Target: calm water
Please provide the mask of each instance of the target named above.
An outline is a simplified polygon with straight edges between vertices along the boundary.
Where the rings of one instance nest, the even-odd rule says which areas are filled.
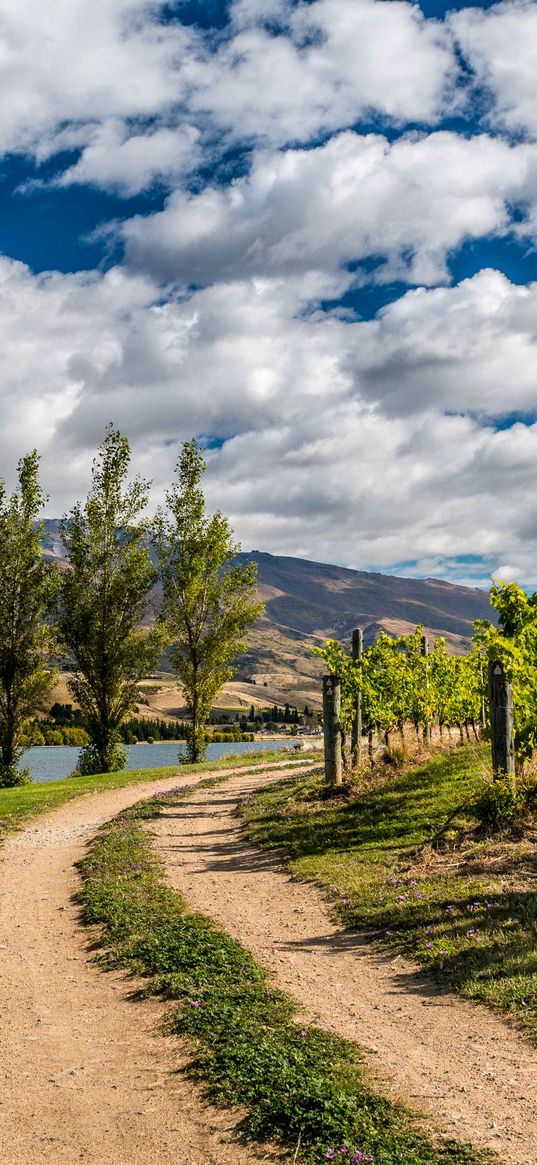
[[[29,767],[32,778],[37,782],[42,783],[67,777],[75,768],[80,750],[76,747],[64,746],[39,746],[27,750],[22,759],[21,766]],[[158,768],[172,766],[178,763],[178,754],[183,751],[182,743],[170,743],[148,744],[142,743],[125,747],[127,758],[126,768],[130,770]],[[286,746],[283,741],[216,743],[208,746],[208,759],[212,761],[226,755],[253,752],[261,750],[276,750]]]

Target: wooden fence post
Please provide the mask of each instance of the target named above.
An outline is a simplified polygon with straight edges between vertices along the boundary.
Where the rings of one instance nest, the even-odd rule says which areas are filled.
[[[355,694],[353,711],[351,744],[352,756],[352,763],[353,767],[357,767],[360,761],[361,753],[362,721],[361,698],[361,691],[359,687]],[[361,661],[363,650],[363,631],[359,628],[353,630],[352,637],[352,657],[353,661]]]
[[[514,777],[515,773],[513,698],[512,685],[506,676],[503,664],[499,661],[490,661],[488,667],[488,683],[493,775],[496,777],[501,776]]]
[[[421,638],[421,652],[426,661],[425,670],[425,689],[426,699],[428,699],[429,684],[428,675],[428,668],[429,644],[427,636],[423,635]],[[424,741],[429,744],[431,740],[431,726],[427,717],[424,724],[423,735]]]
[[[487,720],[486,715],[486,702],[484,678],[484,667],[482,662],[480,665],[480,679],[482,691],[480,706],[480,726],[483,731],[486,729]]]
[[[341,726],[340,722],[341,710],[341,686],[339,676],[327,675],[323,677],[323,711],[325,784],[331,787],[341,786],[343,781]]]

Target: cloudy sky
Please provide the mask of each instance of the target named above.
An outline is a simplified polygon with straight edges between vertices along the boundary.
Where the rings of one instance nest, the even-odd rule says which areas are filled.
[[[199,0],[0,0],[0,398],[0,471],[11,484],[17,457],[36,445],[53,516],[86,492],[91,458],[109,419],[131,438],[136,468],[153,479],[156,501],[170,479],[181,440],[196,434],[209,449],[207,499],[228,513],[244,546],[361,568],[485,583],[491,572],[537,585],[537,3],[520,0],[486,5],[392,0]]]

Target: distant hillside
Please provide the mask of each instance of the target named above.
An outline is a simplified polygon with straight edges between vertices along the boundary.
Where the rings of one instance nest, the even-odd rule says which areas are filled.
[[[400,633],[421,622],[432,635],[445,634],[454,647],[464,647],[472,635],[472,624],[475,619],[491,617],[491,611],[487,593],[477,589],[458,586],[436,579],[419,580],[359,571],[290,557],[278,557],[261,552],[239,555],[241,561],[253,561],[257,564],[261,596],[267,604],[267,621],[283,630],[301,635],[346,639],[357,626],[363,628],[367,639],[372,639],[380,627]]]
[[[319,679],[323,669],[321,661],[311,654],[311,647],[329,637],[348,643],[354,627],[363,628],[366,642],[371,642],[381,629],[396,635],[407,633],[420,623],[431,637],[444,635],[453,651],[465,651],[471,641],[473,620],[480,618],[491,618],[487,592],[434,579],[418,580],[353,570],[291,557],[282,557],[255,551],[238,555],[241,562],[253,561],[257,564],[260,596],[266,604],[266,613],[252,630],[247,651],[239,658],[236,682],[229,686],[228,694],[240,704],[288,700],[299,705],[319,703]],[[58,533],[59,524],[55,519],[45,522],[44,544],[47,554],[61,562],[63,550]]]

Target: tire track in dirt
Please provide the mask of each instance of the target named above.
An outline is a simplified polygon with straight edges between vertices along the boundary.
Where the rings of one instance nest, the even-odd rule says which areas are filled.
[[[234,1117],[204,1105],[191,1084],[176,1072],[184,1057],[178,1038],[155,1037],[165,1006],[155,1001],[127,1002],[133,983],[120,974],[103,974],[88,955],[86,931],[80,926],[78,910],[71,900],[80,883],[73,863],[84,853],[86,840],[105,822],[123,809],[157,791],[199,782],[206,773],[190,777],[179,772],[174,777],[113,791],[80,797],[39,819],[8,839],[0,855],[0,998],[3,1006],[0,1033],[0,1160],[3,1165],[185,1165],[254,1165],[261,1156],[232,1140]]]
[[[375,951],[361,935],[334,927],[321,893],[315,886],[292,881],[274,851],[258,851],[247,841],[236,809],[242,796],[278,778],[278,774],[259,774],[194,793],[152,824],[171,884],[179,889],[193,907],[211,916],[248,947],[259,961],[273,971],[277,984],[294,996],[307,1018],[364,1046],[376,1078],[382,1081],[383,1090],[434,1118],[434,1125],[446,1134],[494,1150],[520,1165],[537,1165],[537,1051],[506,1022],[483,1008],[433,985],[403,958]]]

